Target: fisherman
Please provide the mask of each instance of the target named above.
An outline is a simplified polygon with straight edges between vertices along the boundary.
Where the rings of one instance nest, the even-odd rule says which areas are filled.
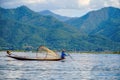
[[[65,56],[68,56],[65,54],[65,50],[62,50],[61,55],[61,59],[65,59]]]

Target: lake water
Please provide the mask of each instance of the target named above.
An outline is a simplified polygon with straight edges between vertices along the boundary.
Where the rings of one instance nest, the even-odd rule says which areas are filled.
[[[7,57],[5,52],[0,52],[0,80],[120,80],[120,55],[118,54],[82,54],[78,54],[74,53],[72,54],[71,55],[73,59],[72,60],[69,56],[63,61],[23,61],[17,60]],[[16,52],[17,55],[17,53],[20,55],[26,54],[27,55],[32,55],[35,53],[30,53]]]

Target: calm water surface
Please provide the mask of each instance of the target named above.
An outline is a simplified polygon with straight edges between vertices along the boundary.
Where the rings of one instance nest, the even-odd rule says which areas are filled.
[[[17,60],[7,57],[5,52],[0,52],[0,80],[120,80],[120,55],[118,54],[77,54],[75,53],[70,55],[74,58],[72,59],[69,57],[67,57],[67,59],[63,61],[23,61]],[[15,54],[22,55],[32,55],[35,53],[27,53],[19,52],[15,52]]]

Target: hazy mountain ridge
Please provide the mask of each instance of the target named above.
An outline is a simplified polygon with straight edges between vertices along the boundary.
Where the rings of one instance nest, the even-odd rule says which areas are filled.
[[[31,10],[25,6],[24,6],[14,9],[6,9],[0,8],[0,32],[3,34],[0,34],[1,38],[0,39],[1,43],[0,44],[0,50],[9,49],[19,49],[19,50],[23,49],[27,49],[32,47],[32,49],[37,49],[39,45],[44,45],[53,49],[58,49],[56,50],[63,49],[71,50],[88,51],[100,51],[109,50],[111,51],[116,50],[120,50],[119,33],[119,20],[120,18],[116,15],[112,14],[109,16],[115,16],[112,18],[102,18],[103,21],[101,21],[101,19],[97,22],[96,23],[93,28],[91,28],[88,26],[86,27],[85,25],[89,25],[93,24],[92,20],[89,19],[96,15],[96,17],[99,18],[97,15],[98,15],[99,10],[94,12],[94,11],[89,13],[86,15],[80,18],[77,18],[77,22],[76,19],[75,17],[74,20],[70,20],[66,23],[60,21],[50,15],[50,16],[41,15],[38,13]],[[111,29],[109,32],[109,28],[113,28],[114,26],[114,29]],[[77,25],[80,24],[80,26],[76,26],[76,23],[77,23]],[[86,33],[85,31],[90,31]],[[95,19],[94,17],[93,21]],[[85,27],[83,27],[84,24]],[[109,26],[109,27],[106,26],[110,25]],[[107,30],[108,32],[105,31]]]
[[[120,9],[111,7],[106,7],[99,10],[93,11],[92,11],[81,17],[74,19],[76,18],[67,21],[65,22],[76,27],[79,29],[81,30],[79,31],[82,31],[86,33],[88,33],[92,32],[92,30],[96,29],[102,22],[111,20],[112,19],[118,20],[119,22],[120,17],[119,12],[120,14]]]
[[[52,12],[48,10],[43,10],[45,11],[37,12],[41,15],[46,16],[51,16],[61,21],[65,21],[71,19],[70,17],[62,16],[59,15]]]
[[[53,47],[53,45],[55,45],[56,41],[55,43],[55,40],[60,43],[64,42],[62,40],[60,41],[57,40],[64,39],[68,38],[66,37],[73,36],[75,34],[77,34],[77,30],[72,27],[67,25],[67,24],[61,22],[51,16],[42,16],[37,13],[34,12],[27,8],[28,7],[23,6],[15,9],[0,9],[1,10],[0,13],[1,14],[0,19],[0,25],[1,29],[0,32],[2,33],[1,36],[1,40],[4,41],[4,45],[3,43],[0,44],[4,47],[8,47],[8,48],[12,46],[12,47],[17,48],[17,47],[21,48],[28,45],[32,46],[36,48],[40,45],[47,45]],[[56,44],[57,45],[59,46],[59,44]],[[5,14],[3,13],[6,12]],[[73,34],[68,34],[71,33]],[[17,44],[12,44],[15,43]]]
[[[65,23],[71,24],[73,26],[77,27],[81,33],[82,32],[90,35],[92,34],[93,35],[102,35],[111,39],[115,41],[119,41],[118,42],[120,41],[119,38],[120,22],[120,17],[119,12],[120,14],[120,9],[111,7],[106,7],[104,8],[103,8],[99,10],[90,12],[83,16],[79,18],[69,20]],[[118,37],[115,37],[116,36]]]

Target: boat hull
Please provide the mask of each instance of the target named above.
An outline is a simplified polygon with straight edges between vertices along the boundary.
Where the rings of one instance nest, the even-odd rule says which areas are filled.
[[[63,60],[61,58],[57,59],[52,59],[42,58],[44,59],[38,58],[32,58],[20,56],[16,56],[8,55],[7,56],[18,60],[22,60],[35,61],[56,61]]]

